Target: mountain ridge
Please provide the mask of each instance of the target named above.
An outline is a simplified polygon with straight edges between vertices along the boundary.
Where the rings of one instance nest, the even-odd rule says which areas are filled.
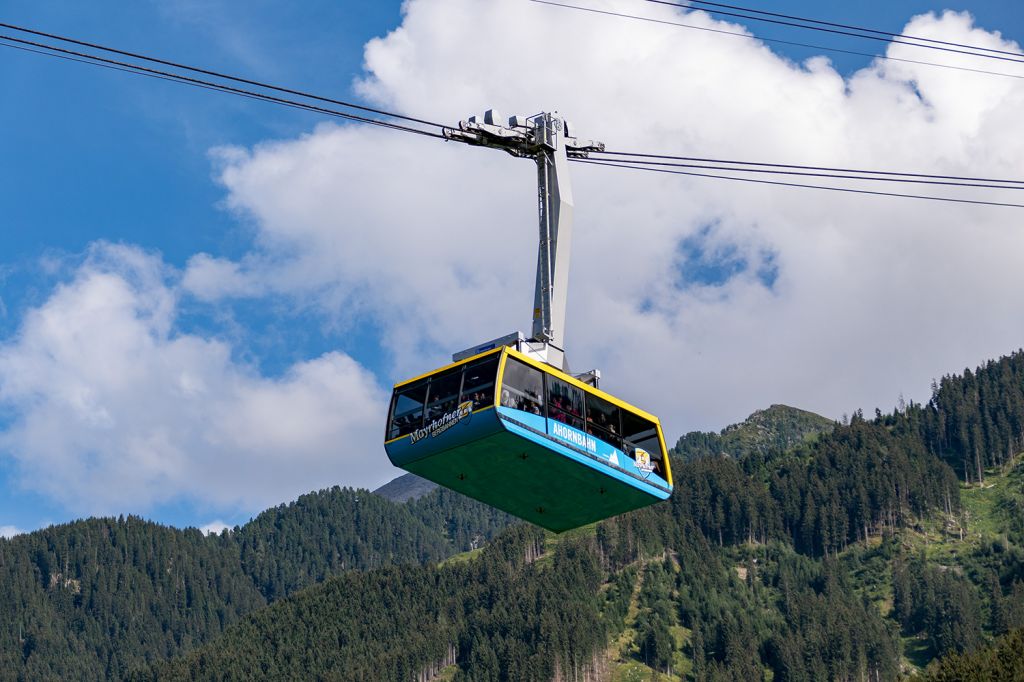
[[[362,490],[333,488],[266,511],[236,530],[216,536],[161,527],[135,518],[82,521],[0,541],[0,581],[11,598],[0,602],[0,679],[164,679],[170,676],[245,679],[253,664],[285,675],[344,679],[356,655],[366,680],[445,669],[445,679],[617,679],[637,670],[653,676],[682,672],[694,679],[749,679],[772,675],[775,680],[865,677],[892,679],[937,656],[964,651],[1024,622],[1024,479],[1017,454],[1024,449],[1024,354],[1016,353],[936,384],[932,400],[868,420],[858,411],[843,425],[786,405],[770,407],[717,434],[687,434],[673,454],[677,488],[670,501],[555,538],[442,488],[400,504]],[[482,545],[484,549],[439,566],[438,557]],[[246,661],[229,655],[231,646],[246,653]]]
[[[420,499],[437,488],[437,484],[410,472],[399,476],[373,491],[373,493],[399,503]]]
[[[781,404],[773,404],[767,408],[755,411],[743,421],[726,426],[720,432],[690,432],[680,437],[672,451],[685,460],[701,457],[726,455],[738,459],[754,455],[764,457],[774,452],[783,452],[799,444],[809,442],[819,435],[831,432],[837,423],[813,412]]]

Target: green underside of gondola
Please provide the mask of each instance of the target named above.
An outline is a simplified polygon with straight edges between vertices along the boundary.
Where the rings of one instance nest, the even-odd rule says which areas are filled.
[[[587,465],[572,460],[547,448],[506,431],[402,465],[406,470],[550,530],[561,532],[655,503],[658,499]]]

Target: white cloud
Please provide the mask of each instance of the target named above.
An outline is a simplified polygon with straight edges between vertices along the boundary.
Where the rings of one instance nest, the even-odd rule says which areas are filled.
[[[890,406],[899,393],[925,400],[931,378],[1012,350],[1024,339],[1024,317],[1015,314],[1024,279],[1017,257],[1024,247],[1018,211],[776,188],[574,166],[576,221],[568,342],[575,367],[602,367],[607,388],[663,415],[671,436],[692,428],[718,428],[772,402],[786,402],[834,416],[857,407]],[[580,13],[513,0],[409,0],[401,28],[368,44],[362,92],[384,106],[448,122],[492,106],[511,114],[556,109],[568,114],[584,137],[602,139],[611,149],[652,150],[732,158],[998,177],[1024,177],[1024,138],[1018,134],[1024,82],[899,62],[879,62],[845,80],[821,57],[796,65],[753,41]],[[325,125],[300,139],[222,151],[219,163],[230,206],[257,227],[257,248],[241,264],[216,263],[223,280],[200,287],[208,298],[259,286],[319,305],[337,321],[378,325],[383,346],[393,352],[396,376],[428,368],[455,350],[529,324],[536,235],[531,164],[502,155],[365,127]],[[973,26],[968,14],[916,16],[907,33],[1015,50],[1015,46]],[[712,266],[723,256],[748,265],[718,285],[691,281],[700,254]],[[185,280],[198,282],[208,260],[195,260]],[[686,21],[716,28],[723,25],[696,11]],[[622,12],[634,5],[611,0],[594,5]],[[760,267],[775,271],[771,288],[754,273]],[[673,16],[675,9],[650,7],[651,16]],[[948,64],[968,60],[945,54]],[[894,57],[910,48],[892,46]]]
[[[254,296],[261,294],[261,286],[259,282],[244,272],[239,264],[223,259],[211,257],[209,254],[201,253],[190,258],[181,284],[183,290],[203,301],[211,301],[234,297]]]
[[[12,525],[2,525],[0,528],[0,538],[12,538],[17,535],[21,534],[25,532]]]
[[[58,287],[44,304],[26,314],[17,336],[0,347],[0,402],[11,409],[14,421],[0,436],[0,450],[15,457],[23,486],[44,493],[78,513],[138,512],[171,500],[186,498],[219,508],[257,510],[316,488],[337,484],[376,486],[392,475],[380,447],[380,422],[387,398],[371,374],[344,353],[332,352],[292,366],[279,377],[263,377],[256,368],[232,360],[232,348],[216,338],[176,332],[178,294],[172,272],[155,256],[127,246],[96,245],[70,281]]]
[[[494,182],[501,182],[510,166],[523,171],[523,165],[497,155],[476,155],[478,174],[455,173],[464,160],[465,149],[404,139],[399,141],[386,131],[323,125],[316,133],[296,142],[264,145],[250,154],[235,150],[224,151],[222,180],[230,190],[227,205],[258,222],[261,252],[244,260],[241,267],[205,256],[192,259],[185,276],[186,285],[209,301],[226,288],[242,294],[247,286],[236,282],[257,282],[267,290],[297,294],[303,302],[314,301],[344,324],[371,322],[383,328],[382,344],[408,362],[404,369],[423,367],[411,356],[428,351],[437,360],[460,344],[465,345],[512,330],[518,320],[493,302],[509,295],[509,282],[533,280],[529,271],[535,234],[530,199],[534,194],[532,173],[512,175],[518,193],[495,193]],[[512,296],[521,300],[520,312],[526,313],[533,293],[525,290]],[[440,176],[426,183],[416,168],[425,166]],[[508,237],[497,251],[492,248],[504,228]],[[214,268],[221,276],[206,275]]]
[[[215,520],[200,527],[199,530],[205,535],[218,535],[223,531],[232,527],[220,520]]]

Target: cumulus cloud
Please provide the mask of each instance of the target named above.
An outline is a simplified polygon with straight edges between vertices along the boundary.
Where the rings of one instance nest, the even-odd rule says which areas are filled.
[[[0,449],[14,457],[24,486],[48,495],[76,513],[138,512],[171,500],[189,499],[217,507],[259,509],[316,488],[337,484],[376,486],[389,478],[389,468],[379,456],[379,434],[387,398],[372,375],[347,355],[336,351],[293,365],[278,377],[264,377],[257,368],[233,360],[231,347],[217,338],[177,332],[179,292],[175,274],[158,257],[133,247],[104,244],[95,246],[68,282],[56,288],[47,301],[26,315],[16,336],[0,347],[0,403],[10,409],[11,423],[0,435]]]
[[[222,283],[259,281],[266,291],[297,295],[306,306],[312,301],[342,324],[381,327],[381,343],[404,364],[402,370],[422,369],[421,353],[437,361],[457,347],[511,331],[532,302],[530,265],[536,237],[532,210],[533,174],[511,159],[483,153],[472,158],[478,173],[463,173],[464,149],[410,139],[397,140],[387,131],[326,125],[301,140],[264,145],[251,152],[221,150],[222,180],[229,191],[227,206],[258,225],[259,252],[235,264],[205,256],[192,259],[184,281],[201,299],[214,300],[226,290],[241,292],[245,286]],[[494,302],[510,296],[520,303],[516,318]],[[511,184],[518,192],[494,192],[501,184]]]
[[[12,525],[2,525],[0,528],[0,538],[12,538],[17,535],[21,534],[25,532]]]
[[[854,408],[892,405],[899,393],[925,400],[931,378],[1015,349],[1024,337],[1024,317],[1014,314],[1024,279],[1017,257],[1024,245],[1017,211],[855,196],[575,166],[576,224],[568,331],[569,358],[577,368],[602,367],[607,388],[663,415],[671,435],[693,428],[718,428],[772,402],[787,402],[835,416]],[[512,114],[557,109],[570,117],[583,137],[601,139],[612,149],[999,177],[1024,176],[1024,139],[1017,132],[1024,82],[906,63],[878,61],[844,80],[822,56],[796,64],[755,41],[585,14],[513,0],[409,0],[401,27],[365,47],[367,74],[356,87],[377,104],[436,120],[454,121],[491,106]],[[331,319],[378,328],[396,377],[440,363],[449,352],[529,324],[536,240],[533,167],[501,154],[355,126],[324,125],[302,138],[219,152],[220,175],[230,208],[255,226],[256,247],[238,264],[196,259],[185,278],[207,299],[242,292],[255,280],[266,291],[316,302]],[[1011,50],[1017,46],[973,25],[970,15],[950,12],[913,17],[905,30],[916,35]],[[706,27],[745,30],[692,11],[684,19]],[[633,4],[610,0],[591,4],[615,11],[635,10]],[[650,6],[651,16],[676,19],[683,10]],[[967,64],[968,58],[946,55],[948,63]],[[907,56],[905,46],[893,45],[892,56]]]
[[[262,286],[258,280],[246,273],[239,264],[228,260],[213,257],[208,254],[200,253],[189,259],[181,285],[183,290],[206,302],[222,300],[227,298],[255,296],[261,294]]]

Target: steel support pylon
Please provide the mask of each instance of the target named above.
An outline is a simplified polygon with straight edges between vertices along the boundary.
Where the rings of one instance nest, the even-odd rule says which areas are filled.
[[[532,340],[545,343],[548,347],[548,363],[568,371],[565,355],[565,329],[574,204],[568,168],[563,120],[552,114],[542,114],[536,118],[538,137],[543,140],[536,157],[538,173],[539,248],[535,289]]]
[[[446,138],[474,145],[498,148],[518,157],[534,159],[537,165],[538,185],[539,241],[531,339],[526,340],[531,352],[553,366],[569,372],[565,351],[566,315],[574,204],[567,161],[571,158],[586,158],[591,151],[604,151],[604,144],[588,140],[578,140],[573,134],[570,124],[556,112],[547,112],[528,117],[514,116],[505,121],[491,109],[480,121],[476,116],[461,122],[458,129],[445,129]]]

